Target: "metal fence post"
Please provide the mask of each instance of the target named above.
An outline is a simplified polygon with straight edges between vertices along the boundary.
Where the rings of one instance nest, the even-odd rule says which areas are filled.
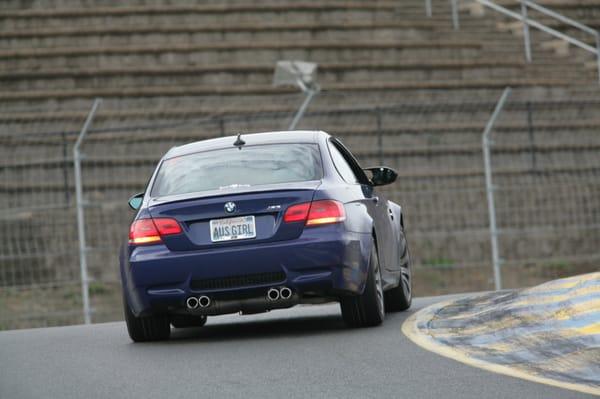
[[[65,198],[65,207],[70,207],[70,195],[68,177],[68,166],[67,149],[68,145],[65,132],[61,132],[62,142],[62,150],[63,160],[62,164],[63,172],[63,183]]]
[[[379,159],[379,165],[384,165],[383,142],[382,117],[382,110],[379,106],[375,110],[376,114],[377,130],[378,155]]]
[[[89,299],[89,285],[87,269],[87,249],[85,237],[84,203],[83,198],[82,178],[81,173],[81,163],[82,155],[80,152],[80,147],[91,124],[97,110],[101,103],[101,99],[96,98],[82,128],[73,149],[74,174],[75,178],[77,218],[79,247],[80,271],[84,321],[86,325],[91,323],[91,319]]]
[[[427,17],[431,17],[432,15],[432,5],[431,0],[425,0],[425,8]]]
[[[313,98],[320,90],[318,86],[315,88],[310,87],[306,87],[301,81],[301,87],[304,86],[303,92],[304,92],[306,96],[303,102],[294,117],[287,130],[294,130],[299,122],[302,118],[305,112]]]
[[[521,0],[521,6],[523,29],[524,38],[525,52],[527,62],[531,64],[532,58],[531,49],[530,32],[528,20],[528,11],[526,2]]]
[[[458,0],[449,0],[451,1],[452,13],[453,28],[456,30],[460,29],[459,14],[458,5]]]
[[[534,173],[537,169],[536,151],[535,146],[534,125],[533,124],[533,115],[532,104],[528,101],[526,104],[527,112],[527,116],[528,132],[531,152],[532,170]]]
[[[599,81],[599,85],[600,83],[600,31],[596,31],[596,45],[597,61],[598,73]]]
[[[490,237],[491,243],[495,290],[502,290],[502,285],[500,269],[500,262],[498,242],[498,231],[496,221],[494,194],[494,187],[492,181],[492,176],[491,153],[490,146],[494,143],[490,140],[489,136],[497,119],[500,114],[511,91],[511,87],[506,87],[495,108],[495,109],[486,126],[482,136],[482,142],[484,161],[486,188],[490,228]]]

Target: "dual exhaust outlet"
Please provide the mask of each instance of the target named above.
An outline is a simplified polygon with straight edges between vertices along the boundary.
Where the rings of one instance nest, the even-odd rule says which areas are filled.
[[[283,300],[287,300],[291,298],[293,295],[293,293],[291,289],[287,287],[283,287],[281,288],[272,288],[268,290],[267,295],[267,299],[271,301]]]
[[[210,306],[211,304],[211,300],[208,296],[192,297],[194,296],[190,297],[186,300],[186,305],[188,309],[206,308]]]

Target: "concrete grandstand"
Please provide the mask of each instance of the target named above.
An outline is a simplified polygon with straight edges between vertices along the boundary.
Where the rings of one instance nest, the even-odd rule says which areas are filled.
[[[116,283],[118,246],[131,215],[125,204],[128,196],[143,189],[145,180],[161,154],[173,144],[226,134],[284,128],[301,100],[295,88],[276,88],[271,83],[275,62],[285,58],[318,62],[321,92],[298,127],[325,130],[340,137],[365,164],[384,162],[400,171],[399,183],[389,195],[405,206],[416,265],[418,295],[492,288],[480,135],[504,86],[517,88],[498,125],[494,161],[498,185],[507,189],[498,197],[500,222],[506,233],[501,240],[506,286],[521,286],[572,273],[596,270],[600,232],[599,82],[595,58],[532,29],[533,63],[524,61],[521,25],[463,1],[459,31],[453,28],[448,0],[433,0],[433,17],[426,17],[423,0],[207,1],[138,0],[120,3],[104,0],[4,0],[0,13],[0,204],[5,208],[0,220],[0,235],[15,237],[0,244],[0,288],[76,281],[78,274],[77,240],[74,217],[71,147],[95,97],[104,99],[96,118],[90,140],[83,167],[88,208],[89,260],[92,277],[99,282]],[[600,0],[547,0],[538,2],[595,28],[600,28]],[[119,317],[112,288],[110,297],[97,299],[98,320]],[[589,41],[562,23],[535,16],[552,27]],[[517,9],[517,1],[502,0],[498,3]],[[536,226],[542,233],[517,233]]]

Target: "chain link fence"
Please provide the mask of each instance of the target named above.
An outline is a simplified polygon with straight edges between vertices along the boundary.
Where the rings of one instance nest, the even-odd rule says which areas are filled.
[[[0,115],[1,120],[0,203],[0,314],[0,328],[15,328],[31,326],[56,325],[73,323],[81,321],[81,291],[77,252],[72,249],[77,243],[72,159],[70,154],[76,131],[81,127],[86,111],[82,109],[64,113],[59,110],[18,110]]]
[[[368,99],[337,93],[321,92],[297,128],[325,130],[341,139],[365,166],[385,164],[399,171],[398,183],[385,189],[389,198],[403,205],[415,269],[415,292],[417,296],[494,289],[481,134],[496,104],[496,93],[485,100],[464,101],[463,95],[436,103],[416,99],[392,102],[382,97]],[[503,287],[527,286],[561,276],[596,270],[600,251],[600,121],[596,117],[600,99],[550,102],[524,89],[512,94],[493,130],[491,150]],[[92,103],[74,109],[22,110],[0,115],[0,206],[0,329],[70,324],[83,322],[73,159],[73,147]],[[107,101],[100,107],[81,146],[86,245],[92,322],[119,320],[122,312],[118,264],[119,247],[125,242],[133,212],[127,207],[127,199],[143,189],[159,158],[172,146],[208,138],[249,132],[285,130],[302,98],[297,95],[284,95],[212,111],[199,102],[195,107],[168,104],[122,109]]]
[[[491,136],[492,168],[494,175],[494,194],[498,224],[498,236],[502,277],[508,287],[522,286],[533,280],[545,280],[599,269],[600,248],[600,128],[597,111],[600,106],[599,100],[589,100],[545,101],[509,101]]]

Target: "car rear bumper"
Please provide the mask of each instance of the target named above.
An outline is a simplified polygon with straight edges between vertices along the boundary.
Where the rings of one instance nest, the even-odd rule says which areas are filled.
[[[163,245],[129,247],[121,256],[121,271],[125,295],[135,315],[154,313],[179,313],[185,309],[185,302],[188,297],[205,295],[218,301],[235,301],[249,299],[263,298],[269,288],[287,286],[294,292],[295,301],[290,301],[290,306],[309,297],[335,297],[346,294],[362,294],[366,279],[372,240],[370,234],[344,231],[343,224],[306,229],[298,239],[286,241],[215,248],[208,250],[173,252]]]

